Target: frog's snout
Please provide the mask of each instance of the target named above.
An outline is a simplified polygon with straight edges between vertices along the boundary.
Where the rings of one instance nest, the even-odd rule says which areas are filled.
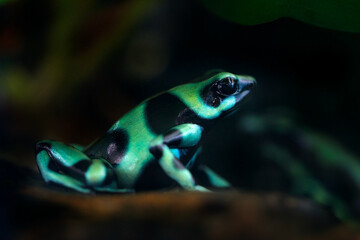
[[[245,77],[243,77],[239,79],[239,82],[241,87],[241,91],[246,91],[247,89],[247,91],[251,90],[257,83],[256,81],[253,77],[247,76]]]

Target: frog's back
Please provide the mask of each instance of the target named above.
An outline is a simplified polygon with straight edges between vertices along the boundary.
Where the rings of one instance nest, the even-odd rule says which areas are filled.
[[[97,140],[88,147],[84,152],[91,158],[101,158],[106,160],[111,164],[115,166],[121,164],[125,160],[135,162],[142,154],[141,158],[146,157],[142,155],[147,152],[148,145],[147,142],[154,138],[154,134],[146,127],[144,116],[144,105],[141,104],[128,113],[119,120],[107,131],[105,135]],[[134,157],[135,153],[138,157]]]
[[[84,151],[90,158],[100,158],[106,160],[115,167],[119,181],[127,187],[132,187],[141,175],[143,180],[140,185],[146,185],[146,172],[151,172],[153,176],[161,176],[161,173],[154,174],[155,170],[159,170],[157,163],[154,163],[152,155],[149,150],[149,144],[156,136],[165,132],[169,129],[177,124],[177,120],[179,113],[187,107],[175,96],[168,93],[163,93],[145,101],[129,112],[120,119],[108,130],[104,136],[93,143]],[[151,183],[158,182],[163,182],[163,180],[155,181],[152,179]]]
[[[172,127],[178,124],[177,120],[180,112],[187,108],[185,104],[172,94],[167,93],[163,93],[145,101],[129,112],[116,122],[107,132],[104,136],[93,143],[84,151],[90,158],[101,158],[106,159],[111,165],[118,165],[125,161],[135,164],[136,161],[145,161],[150,158],[149,145],[150,141],[158,135],[163,133]]]

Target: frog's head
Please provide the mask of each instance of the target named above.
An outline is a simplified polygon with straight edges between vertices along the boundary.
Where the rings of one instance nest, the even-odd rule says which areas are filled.
[[[198,82],[186,84],[173,89],[172,90],[173,94],[178,95],[189,108],[189,109],[182,114],[181,118],[186,119],[182,122],[195,122],[202,123],[211,120],[210,122],[218,118],[226,116],[238,108],[243,99],[249,94],[252,88],[256,83],[255,79],[249,76],[236,75],[228,72],[220,72],[208,75],[206,78]]]
[[[227,115],[227,114],[236,110],[242,101],[250,92],[253,87],[256,83],[255,78],[248,76],[237,75],[230,73],[226,72],[222,72],[216,74],[202,84],[205,86],[201,89],[200,95],[203,102],[206,106],[213,108],[214,115],[211,117],[216,117],[217,113],[222,116]]]

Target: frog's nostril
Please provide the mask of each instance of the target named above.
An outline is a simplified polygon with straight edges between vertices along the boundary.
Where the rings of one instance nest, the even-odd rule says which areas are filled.
[[[256,83],[255,81],[251,81],[247,83],[247,86],[250,88],[254,87]]]

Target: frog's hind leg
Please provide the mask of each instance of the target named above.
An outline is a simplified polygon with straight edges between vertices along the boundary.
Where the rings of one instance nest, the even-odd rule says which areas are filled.
[[[86,188],[85,188],[83,183],[72,177],[66,175],[62,173],[60,173],[50,156],[45,150],[43,150],[37,153],[37,164],[40,172],[43,178],[47,183],[52,182],[66,187],[71,188],[80,192],[86,193],[90,193],[92,191]]]
[[[102,159],[91,159],[77,148],[60,142],[52,141],[41,141],[36,145],[37,161],[40,172],[46,182],[53,182],[78,191],[86,193],[91,192],[91,190],[108,191],[115,191],[118,187],[117,180],[112,166],[106,161]]]

